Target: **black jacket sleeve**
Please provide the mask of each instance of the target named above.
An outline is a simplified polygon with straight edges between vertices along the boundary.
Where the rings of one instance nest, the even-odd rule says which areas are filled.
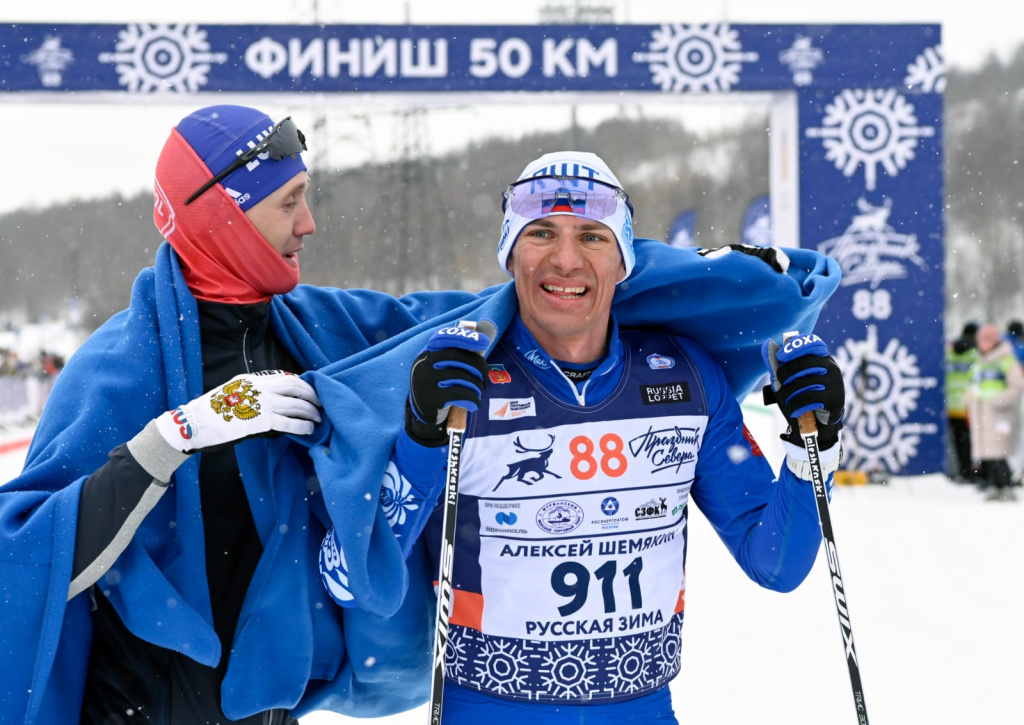
[[[141,523],[163,494],[174,471],[188,456],[170,448],[162,439],[152,423],[137,436],[109,453],[109,460],[86,479],[80,495],[72,580],[69,589],[69,599],[91,586],[108,570],[125,549]]]

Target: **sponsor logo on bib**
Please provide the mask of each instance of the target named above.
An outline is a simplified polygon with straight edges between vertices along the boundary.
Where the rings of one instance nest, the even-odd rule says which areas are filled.
[[[643,401],[645,405],[688,402],[692,399],[687,381],[681,381],[655,385],[640,385]]]
[[[636,520],[646,520],[665,517],[668,512],[668,508],[665,497],[660,497],[660,501],[655,501],[653,498],[649,501],[637,507],[634,513]]]
[[[620,524],[629,521],[628,515],[616,516],[620,511],[620,503],[615,497],[609,496],[603,499],[600,506],[602,517],[596,520],[590,521],[591,525],[599,526],[601,530],[611,530],[618,529]]]
[[[669,369],[675,366],[675,361],[673,358],[657,354],[651,354],[646,359],[648,364],[651,369]]]
[[[489,400],[489,420],[509,420],[524,417],[536,416],[536,411],[534,397],[523,399],[515,399],[493,398]]]
[[[675,426],[657,430],[651,428],[645,433],[632,439],[628,443],[630,452],[636,459],[645,458],[652,466],[651,473],[672,469],[679,471],[682,465],[696,463],[700,440],[700,429],[686,426]]]
[[[583,521],[584,513],[580,506],[570,500],[556,500],[548,503],[541,507],[536,516],[536,522],[543,531],[553,534],[563,534],[568,533],[578,528]]]

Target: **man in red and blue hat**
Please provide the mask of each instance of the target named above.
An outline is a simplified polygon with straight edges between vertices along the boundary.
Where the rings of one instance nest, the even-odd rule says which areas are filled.
[[[308,456],[290,458],[275,470],[247,467],[270,447],[288,444],[267,434],[309,435],[320,418],[317,392],[297,375],[334,362],[474,297],[466,293],[435,293],[398,300],[384,294],[299,286],[299,253],[316,227],[306,199],[310,180],[302,157],[306,139],[290,117],[277,122],[255,108],[220,104],[191,112],[173,128],[156,165],[154,221],[166,241],[157,251],[155,267],[141,271],[133,287],[130,306],[98,329],[70,360],[53,389],[20,476],[0,489],[0,680],[0,711],[5,722],[54,724],[148,722],[183,725],[205,722],[294,723],[296,714],[319,706],[368,717],[406,709],[423,698],[422,687],[391,687],[391,682],[423,671],[425,648],[409,650],[422,615],[404,619],[398,592],[378,609],[394,616],[387,620],[362,608],[343,615],[330,603],[316,576],[315,559],[327,518]]]

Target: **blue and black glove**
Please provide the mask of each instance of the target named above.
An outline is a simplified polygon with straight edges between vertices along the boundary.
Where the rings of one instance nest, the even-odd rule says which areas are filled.
[[[838,443],[845,407],[845,387],[841,372],[834,359],[829,355],[827,345],[815,334],[793,336],[781,346],[772,340],[767,340],[762,347],[762,356],[771,373],[771,383],[763,388],[765,405],[777,404],[790,424],[782,439],[799,447],[804,448],[797,421],[805,412],[814,411],[817,422],[819,448],[825,451]]]
[[[436,331],[413,364],[410,375],[410,391],[406,406],[405,430],[413,440],[424,446],[437,447],[445,445],[448,440],[444,425],[452,404],[472,412],[478,409],[485,389],[487,369],[483,354],[490,345],[490,338],[484,330],[452,325]],[[485,320],[477,325],[494,333],[494,326]]]

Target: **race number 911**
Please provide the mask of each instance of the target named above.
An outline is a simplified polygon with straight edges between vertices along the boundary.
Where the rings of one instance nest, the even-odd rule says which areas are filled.
[[[551,573],[551,584],[554,591],[564,597],[571,597],[571,601],[558,607],[559,614],[564,617],[572,615],[583,607],[588,599],[591,580],[591,572],[580,563],[571,561],[558,564]],[[600,589],[605,613],[612,613],[616,611],[614,588],[614,580],[617,568],[617,561],[613,559],[607,561],[592,573],[600,583]],[[622,575],[627,578],[630,595],[630,607],[635,610],[643,607],[639,575],[643,568],[643,557],[638,557],[622,570]]]

